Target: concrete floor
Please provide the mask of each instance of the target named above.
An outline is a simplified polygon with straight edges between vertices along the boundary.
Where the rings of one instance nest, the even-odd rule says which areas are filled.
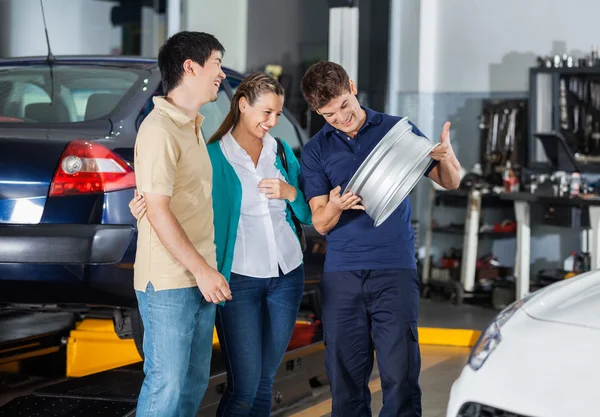
[[[423,416],[432,417],[444,417],[451,385],[460,373],[471,349],[441,346],[421,345],[422,367],[420,381],[423,393]],[[331,398],[329,394],[329,386],[313,389],[313,399],[283,412],[277,413],[277,417],[329,417],[331,408]],[[29,394],[33,390],[57,381],[34,380],[29,383],[4,392],[0,392],[0,406],[16,396]],[[369,385],[372,393],[372,405],[373,417],[378,416],[382,406],[382,395],[380,382],[376,367]]]
[[[423,394],[423,416],[432,417],[445,417],[446,406],[448,402],[451,385],[458,376],[466,362],[470,349],[453,347],[421,345],[422,364],[420,382]],[[331,401],[327,386],[315,391],[315,399],[278,415],[282,417],[330,417]],[[375,369],[369,386],[372,394],[372,407],[373,417],[378,416],[382,406],[382,392],[377,370]]]
[[[422,367],[420,382],[423,393],[423,416],[432,417],[445,417],[445,411],[452,383],[459,375],[467,359],[470,348],[464,348],[428,345],[421,345]],[[472,305],[452,306],[447,302],[431,299],[421,299],[419,317],[419,327],[483,330],[489,322],[497,313],[493,310]],[[290,409],[277,413],[277,417],[330,417],[331,403],[328,385],[313,390],[313,395],[311,399]],[[57,380],[33,379],[23,384],[14,384],[10,390],[4,390],[0,380],[0,406],[16,396],[25,395],[39,387],[56,381]],[[372,409],[374,417],[378,416],[382,406],[382,395],[380,381],[375,367],[370,385],[372,396]],[[19,328],[29,329],[29,326],[15,326]]]

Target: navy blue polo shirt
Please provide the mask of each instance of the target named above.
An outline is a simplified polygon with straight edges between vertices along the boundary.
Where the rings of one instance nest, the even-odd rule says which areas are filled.
[[[414,233],[411,223],[411,203],[407,197],[394,212],[383,224],[376,228],[373,220],[363,210],[347,210],[342,213],[338,223],[327,235],[327,252],[325,266],[325,272],[376,269],[416,269],[416,263],[414,245]],[[376,112],[368,108],[362,107],[366,112],[366,122],[353,139],[327,123],[303,148],[301,162],[304,181],[304,193],[307,201],[315,197],[329,194],[331,190],[339,185],[343,191],[359,167],[373,149],[385,135],[402,118]],[[415,125],[411,123],[415,134],[426,137]],[[432,163],[425,175],[436,165]]]

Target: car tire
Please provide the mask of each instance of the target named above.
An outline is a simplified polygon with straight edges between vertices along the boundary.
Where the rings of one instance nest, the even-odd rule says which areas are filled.
[[[133,339],[135,343],[136,347],[141,358],[144,359],[143,344],[144,327],[140,313],[137,307],[130,310],[130,314],[132,333]]]

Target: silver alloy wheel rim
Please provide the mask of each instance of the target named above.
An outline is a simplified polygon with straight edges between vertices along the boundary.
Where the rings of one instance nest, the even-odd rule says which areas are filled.
[[[360,196],[367,213],[375,222],[375,227],[380,226],[396,209],[414,188],[429,166],[432,160],[429,154],[439,144],[434,144],[428,139],[413,133],[408,118],[403,118],[390,129],[360,166],[350,181],[344,192],[350,191]]]

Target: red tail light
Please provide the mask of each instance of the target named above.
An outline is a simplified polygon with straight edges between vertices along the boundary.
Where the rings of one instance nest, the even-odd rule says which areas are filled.
[[[54,176],[50,189],[50,196],[76,195],[94,193],[100,193],[136,187],[135,174],[130,165],[110,150],[99,144],[83,140],[77,140],[69,143],[61,156],[61,160]]]

